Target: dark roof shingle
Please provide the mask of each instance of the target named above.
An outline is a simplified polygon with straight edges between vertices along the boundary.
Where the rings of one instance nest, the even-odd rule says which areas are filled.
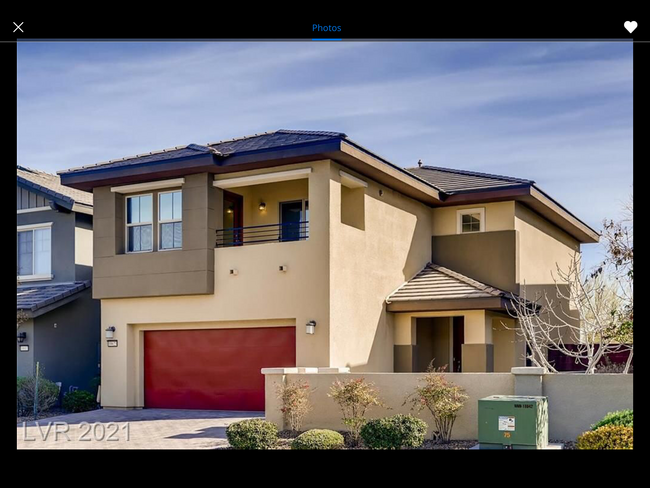
[[[491,298],[495,297],[508,298],[515,297],[511,293],[487,285],[444,267],[429,262],[419,273],[388,296],[386,300],[387,303],[402,301],[467,299],[474,298]]]
[[[512,177],[477,172],[430,166],[423,166],[414,168],[407,168],[408,171],[428,182],[445,193],[450,194],[481,190],[489,190],[499,188],[526,185],[533,185],[535,182],[531,180]]]
[[[29,312],[34,312],[44,307],[57,302],[65,298],[80,292],[90,287],[91,281],[76,281],[74,282],[56,283],[32,285],[22,285],[17,287],[17,309]]]
[[[61,174],[68,174],[98,169],[105,169],[170,160],[187,157],[198,156],[204,153],[211,152],[218,156],[225,157],[248,152],[329,140],[347,138],[346,134],[340,132],[291,130],[282,129],[279,130],[211,143],[206,145],[190,144],[154,152],[136,155],[66,170],[58,172]]]

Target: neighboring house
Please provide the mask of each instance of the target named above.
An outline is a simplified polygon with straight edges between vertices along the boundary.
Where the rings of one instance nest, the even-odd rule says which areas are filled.
[[[33,375],[36,362],[40,363],[44,376],[53,381],[62,383],[62,391],[68,391],[70,386],[89,390],[93,379],[99,375],[100,303],[91,296],[93,233],[93,198],[91,193],[62,186],[58,176],[19,166],[17,170],[17,308],[24,321],[17,326],[17,376]]]
[[[63,184],[94,193],[95,213],[93,297],[102,300],[102,329],[114,328],[114,338],[102,342],[102,404],[106,407],[134,408],[147,407],[262,410],[264,406],[262,367],[349,367],[354,371],[424,371],[431,361],[454,371],[504,371],[523,362],[523,345],[505,324],[516,325],[507,312],[511,295],[519,293],[522,282],[539,291],[552,286],[556,263],[565,264],[582,243],[598,242],[598,234],[539,189],[532,181],[478,173],[422,166],[405,171],[337,132],[281,130],[202,146],[194,144],[60,172]]]

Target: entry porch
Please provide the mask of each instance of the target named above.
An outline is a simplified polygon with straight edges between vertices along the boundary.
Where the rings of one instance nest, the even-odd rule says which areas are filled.
[[[424,372],[430,367],[443,368],[448,372],[509,372],[512,367],[525,366],[525,342],[516,332],[516,321],[508,312],[514,295],[482,283],[443,267],[430,263],[422,271],[391,294],[387,300],[387,310],[393,313],[394,335],[394,372]]]

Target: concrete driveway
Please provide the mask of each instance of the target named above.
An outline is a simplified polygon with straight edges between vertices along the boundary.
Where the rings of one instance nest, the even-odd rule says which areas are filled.
[[[120,410],[102,409],[89,412],[46,418],[36,422],[29,422],[17,425],[17,448],[22,449],[46,448],[51,449],[209,449],[229,446],[225,434],[226,427],[233,422],[249,418],[263,418],[263,412],[244,412],[222,411],[152,409],[134,410]]]

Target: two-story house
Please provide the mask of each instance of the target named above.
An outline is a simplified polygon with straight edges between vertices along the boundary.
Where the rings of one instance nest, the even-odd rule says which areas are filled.
[[[596,242],[599,235],[528,180],[422,166],[406,171],[337,132],[282,130],[204,145],[193,144],[60,172],[63,184],[94,193],[95,214],[93,295],[102,301],[102,328],[111,330],[112,339],[102,345],[102,403],[104,407],[127,408],[153,407],[264,410],[263,367],[349,367],[354,371],[422,371],[432,361],[456,371],[505,371],[523,361],[523,346],[509,325],[516,325],[508,313],[511,294],[517,294],[522,283],[542,289],[553,285],[551,272],[584,243]]]
[[[91,290],[93,249],[92,225],[93,221],[93,194],[61,185],[59,176],[19,166],[17,170],[17,306],[18,316],[17,339],[17,376],[32,376],[37,361],[47,379],[62,383],[62,391],[68,391],[70,386],[89,390],[94,378],[99,375],[100,349],[100,302],[92,298]]]

